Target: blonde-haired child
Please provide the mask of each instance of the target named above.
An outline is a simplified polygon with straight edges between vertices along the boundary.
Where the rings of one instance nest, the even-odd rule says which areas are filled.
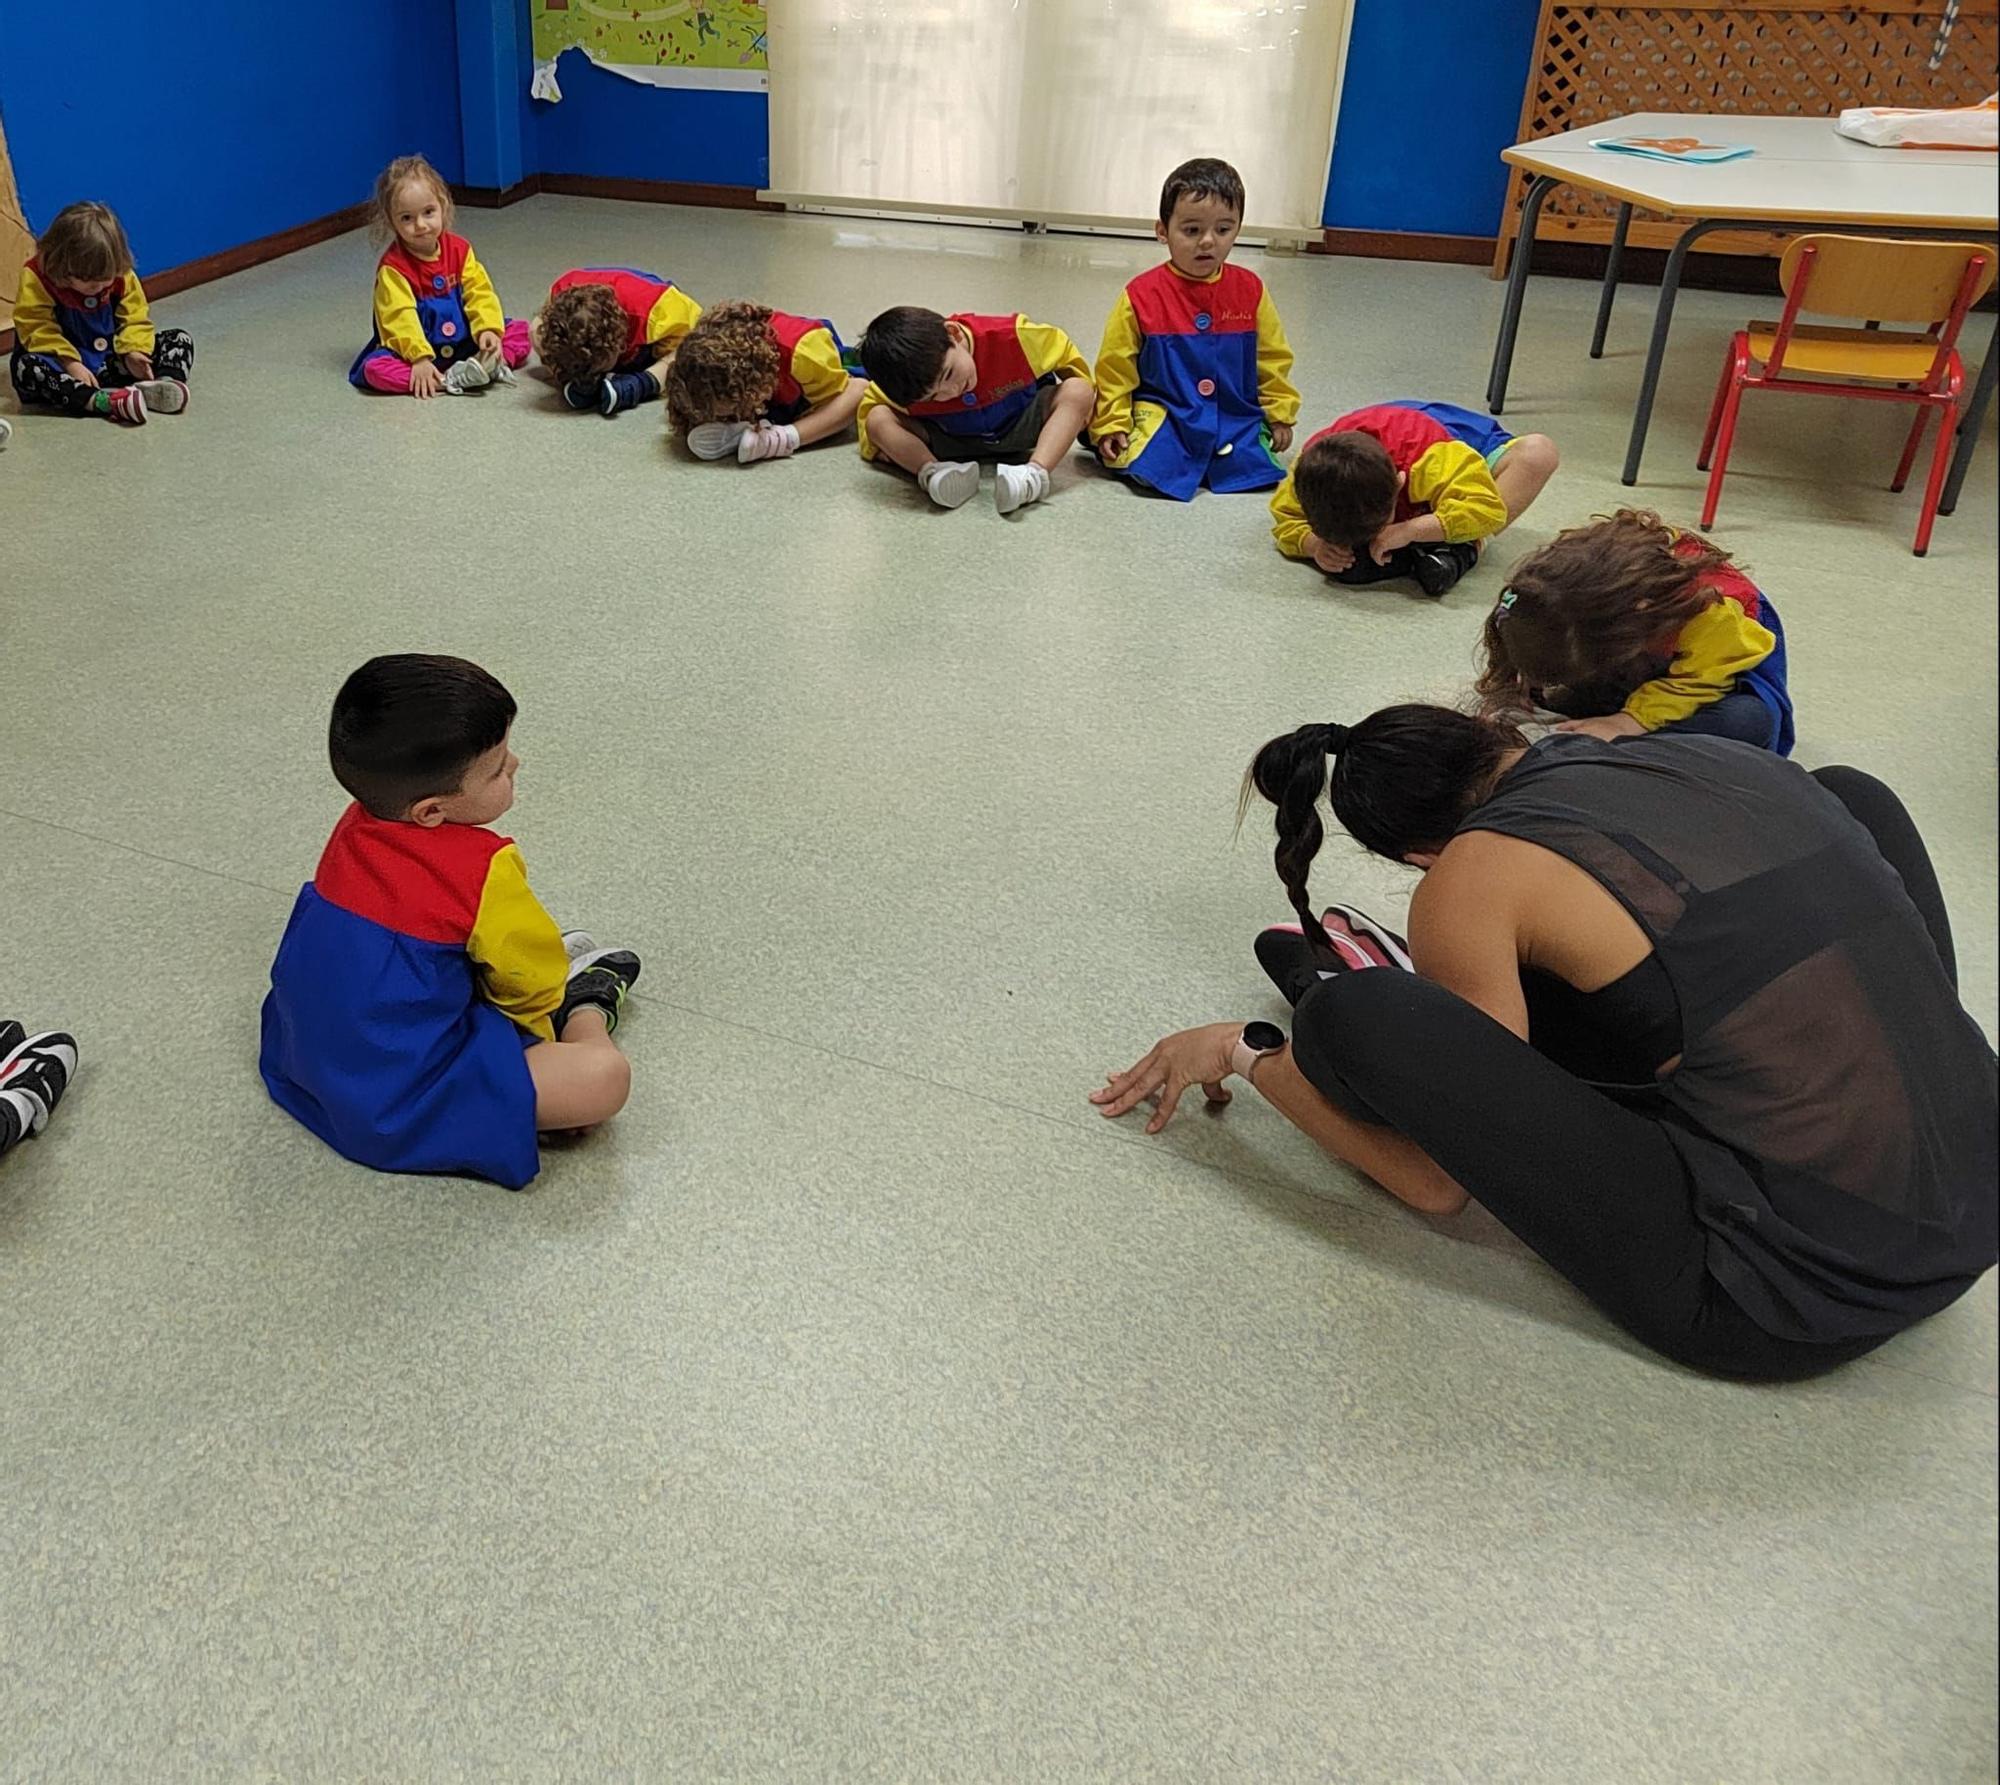
[[[178,413],[186,408],[194,342],[184,329],[155,329],[124,230],[109,206],[79,201],[62,209],[42,234],[21,273],[14,322],[16,344],[10,359],[11,380],[22,403],[142,425],[151,413]]]
[[[455,211],[448,185],[426,159],[416,155],[397,158],[378,176],[373,197],[375,231],[393,238],[378,262],[373,300],[374,334],[350,367],[349,380],[356,388],[428,398],[439,393],[465,394],[497,380],[508,383],[531,351],[527,323],[505,317],[491,282],[467,240],[451,231]]]
[[[664,376],[670,423],[697,457],[713,461],[733,453],[742,464],[787,457],[803,447],[831,438],[851,427],[867,386],[830,321],[782,313],[760,304],[737,301],[713,306],[681,343]]]

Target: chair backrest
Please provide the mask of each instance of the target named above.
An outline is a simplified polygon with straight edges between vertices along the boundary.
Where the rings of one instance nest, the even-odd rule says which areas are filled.
[[[1991,245],[1816,233],[1794,239],[1785,250],[1779,269],[1781,289],[1796,302],[1796,310],[1820,315],[1931,325],[1952,315],[1970,260],[1983,256],[1985,264],[1967,300],[1976,304],[1994,285],[1996,253]],[[1802,266],[1809,269],[1803,290],[1795,291]]]

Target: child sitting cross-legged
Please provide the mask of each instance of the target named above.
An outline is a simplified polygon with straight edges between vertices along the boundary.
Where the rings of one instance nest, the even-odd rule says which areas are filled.
[[[665,391],[670,423],[696,457],[713,462],[733,454],[742,465],[789,457],[801,448],[833,437],[852,425],[867,384],[830,322],[776,311],[760,304],[732,300],[710,308],[680,344],[666,370]]]
[[[261,1073],[276,1103],[345,1157],[383,1171],[476,1174],[518,1190],[538,1172],[538,1132],[590,1128],[617,1113],[629,1093],[630,1067],[612,1037],[627,990],[641,969],[635,954],[597,949],[581,931],[563,935],[528,887],[521,855],[510,839],[487,828],[512,806],[518,760],[509,748],[516,702],[487,671],[454,656],[400,655],[373,658],[349,677],[336,698],[329,732],[333,774],[353,798],[297,900],[273,965],[262,1021]]]
[[[1339,582],[1359,586],[1407,576],[1432,598],[1444,594],[1475,564],[1484,541],[1520,517],[1554,474],[1559,459],[1553,442],[1543,435],[1512,436],[1491,418],[1444,402],[1391,401],[1352,412],[1312,437],[1271,500],[1276,544],[1284,555],[1311,562]]]
[[[1001,514],[1011,514],[1049,494],[1052,471],[1075,445],[1093,409],[1095,393],[1086,363],[1065,331],[1020,315],[942,314],[908,305],[886,311],[871,321],[859,349],[871,381],[859,404],[860,451],[866,461],[884,457],[913,476],[938,506],[957,509],[978,491],[978,460],[996,459],[995,504]]]
[[[670,281],[657,275],[623,268],[581,268],[560,275],[530,329],[536,350],[572,409],[595,410],[608,417],[660,397],[671,353],[702,318],[702,307]]]

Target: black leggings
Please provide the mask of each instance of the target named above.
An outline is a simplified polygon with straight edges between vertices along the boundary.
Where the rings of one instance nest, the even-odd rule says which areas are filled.
[[[19,399],[25,404],[59,408],[73,415],[85,415],[97,390],[70,376],[52,356],[30,353],[17,343],[10,358],[10,375]],[[191,372],[195,349],[191,336],[183,329],[158,329],[151,358],[157,378],[187,380]],[[137,382],[120,355],[112,354],[98,378],[98,388],[116,388]]]
[[[1771,1335],[1749,1318],[1706,1269],[1707,1231],[1696,1217],[1692,1185],[1664,1124],[1592,1087],[1450,991],[1409,973],[1376,969],[1342,973],[1314,984],[1297,1007],[1292,1055],[1304,1076],[1339,1109],[1408,1137],[1490,1212],[1618,1323],[1660,1353],[1694,1368],[1747,1379],[1790,1380],[1814,1376],[1876,1348],[1882,1337],[1805,1344]],[[1816,774],[1868,830],[1903,880],[1956,983],[1948,921],[1932,867],[1908,814],[1888,787],[1857,770],[1838,768]]]

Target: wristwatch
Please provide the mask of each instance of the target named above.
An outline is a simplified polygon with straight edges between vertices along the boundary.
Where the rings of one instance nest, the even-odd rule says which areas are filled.
[[[1288,1041],[1283,1030],[1273,1023],[1253,1020],[1245,1026],[1232,1051],[1231,1071],[1249,1081],[1252,1077],[1254,1066],[1263,1056],[1283,1049]]]

